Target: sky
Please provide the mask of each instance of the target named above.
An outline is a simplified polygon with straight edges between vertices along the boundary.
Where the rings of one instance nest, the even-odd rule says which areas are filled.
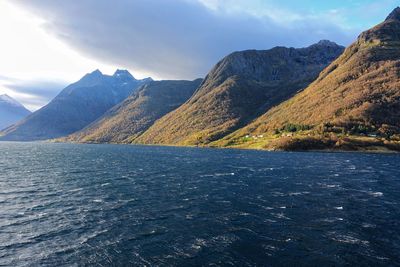
[[[7,94],[21,102],[31,110],[35,110],[46,104],[67,85],[77,80],[85,74],[97,69],[106,74],[112,74],[117,68],[127,69],[137,78],[144,78],[150,76],[156,79],[193,79],[205,76],[215,63],[233,51],[252,49],[268,49],[275,46],[306,47],[322,39],[327,39],[346,46],[353,42],[361,32],[383,21],[390,11],[400,4],[399,0],[218,0],[41,0],[0,0],[0,94]]]

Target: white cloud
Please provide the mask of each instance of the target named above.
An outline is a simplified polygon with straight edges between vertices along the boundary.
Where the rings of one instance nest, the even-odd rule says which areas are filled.
[[[340,28],[328,22],[318,21],[312,18],[288,26],[277,22],[272,17],[281,16],[276,9],[265,9],[263,14],[255,12],[257,5],[246,5],[244,1],[224,1],[202,0],[203,2],[184,0],[121,0],[117,1],[99,0],[84,0],[79,2],[54,0],[32,0],[26,1],[12,0],[42,18],[46,18],[45,29],[55,37],[81,53],[112,65],[120,65],[132,70],[149,73],[157,78],[195,78],[203,75],[222,57],[233,51],[248,49],[267,49],[277,45],[296,46],[305,46],[322,39],[332,39],[341,43],[347,43],[354,37],[342,32]],[[297,14],[292,14],[292,21]],[[286,19],[291,17],[285,13]],[[255,3],[263,1],[252,1]]]
[[[91,71],[93,66],[100,65],[108,70],[111,67],[85,57],[69,47],[64,43],[45,32],[42,26],[47,23],[44,19],[34,15],[12,5],[8,2],[2,1],[0,4],[0,32],[1,36],[0,49],[0,74],[4,76],[38,78],[48,78],[52,76],[56,79],[70,80],[78,78],[83,72]]]
[[[247,14],[255,17],[261,19],[271,19],[276,23],[280,25],[290,25],[295,21],[302,20],[306,18],[305,14],[301,14],[301,15],[287,9],[277,7],[277,5],[270,2],[272,1],[258,0],[196,0],[198,1],[211,10],[221,12],[233,14]]]
[[[116,68],[95,60],[88,58],[67,46],[64,42],[50,35],[44,30],[43,26],[47,21],[5,1],[0,1],[0,75],[4,77],[0,81],[0,94],[6,93],[18,100],[31,109],[34,110],[47,103],[52,97],[60,91],[60,86],[74,81],[78,79],[86,73],[98,68],[100,68],[106,72],[112,72]],[[43,94],[42,86],[43,86],[49,91]],[[53,88],[49,87],[54,84]]]

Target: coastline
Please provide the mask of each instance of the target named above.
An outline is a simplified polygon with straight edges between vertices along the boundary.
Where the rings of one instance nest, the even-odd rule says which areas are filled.
[[[248,146],[226,146],[204,145],[190,145],[168,144],[153,144],[131,143],[104,142],[84,142],[68,141],[48,140],[43,141],[34,141],[32,142],[57,143],[69,144],[92,145],[128,145],[135,146],[162,147],[192,148],[217,149],[221,149],[230,150],[228,149],[239,150],[261,151],[270,152],[293,152],[291,153],[299,152],[303,153],[307,152],[330,153],[363,153],[386,154],[399,154],[400,151],[396,150],[391,150],[383,146],[378,146],[371,149],[360,147],[357,150],[353,149],[334,149],[330,148],[324,149],[318,149],[314,148],[306,149],[291,149],[293,150],[278,148],[271,149],[265,148],[260,148]]]

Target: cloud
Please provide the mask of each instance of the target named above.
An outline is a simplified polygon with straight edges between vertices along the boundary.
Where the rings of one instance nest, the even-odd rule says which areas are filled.
[[[261,15],[254,14],[254,9],[245,9],[241,12],[240,5],[228,10],[216,0],[191,1],[187,0],[120,0],[116,1],[102,0],[83,0],[79,1],[49,0],[13,0],[12,2],[32,12],[45,20],[44,26],[47,32],[66,43],[72,48],[87,56],[111,65],[119,66],[143,73],[148,73],[157,78],[175,78],[190,79],[204,76],[211,67],[222,57],[234,51],[249,49],[266,49],[279,45],[301,47],[309,45],[321,39],[329,39],[342,44],[348,44],[354,39],[356,34],[346,32],[339,26],[328,20],[324,20],[318,17],[306,17],[300,20],[295,14],[288,14],[294,23],[283,23],[276,20],[276,13],[282,18],[285,14],[273,9],[264,9]]]

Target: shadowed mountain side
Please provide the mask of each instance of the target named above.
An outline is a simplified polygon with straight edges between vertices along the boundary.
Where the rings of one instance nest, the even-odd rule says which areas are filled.
[[[47,105],[16,124],[6,129],[0,140],[24,141],[43,140],[65,136],[81,129],[91,123],[102,115],[109,109],[122,101],[141,85],[150,81],[150,79],[136,80],[128,71],[122,70],[117,70],[113,76],[104,75],[98,70],[86,75],[79,81],[67,87]]]
[[[138,91],[116,106],[107,112],[99,119],[82,130],[65,138],[66,141],[80,142],[111,143],[130,143],[138,136],[147,129],[158,119],[181,105],[191,97],[202,81],[201,78],[193,81],[154,81],[139,88]]]
[[[21,104],[9,96],[7,95],[0,95],[0,130],[1,130],[15,123],[32,113],[28,110]]]

